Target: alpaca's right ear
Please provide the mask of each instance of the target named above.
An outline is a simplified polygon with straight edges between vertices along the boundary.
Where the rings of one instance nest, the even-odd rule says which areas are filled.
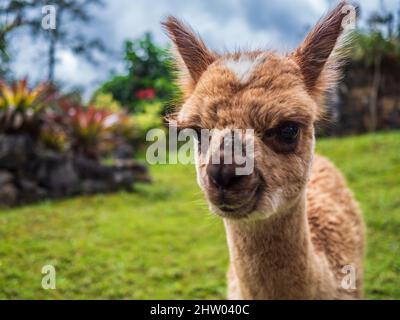
[[[204,43],[191,29],[176,18],[172,16],[169,16],[166,21],[162,23],[169,37],[172,41],[176,50],[176,59],[177,65],[181,74],[181,80],[183,80],[185,86],[194,86],[208,66],[215,61],[216,55],[207,49]]]
[[[350,14],[353,7],[349,6],[346,1],[341,1],[334,9],[317,24],[307,36],[302,45],[292,54],[295,60],[301,69],[306,87],[311,95],[319,100],[324,94],[326,90],[333,86],[338,79],[340,75],[339,69],[341,60],[346,57],[348,51],[343,48],[348,44],[342,39],[344,18]]]

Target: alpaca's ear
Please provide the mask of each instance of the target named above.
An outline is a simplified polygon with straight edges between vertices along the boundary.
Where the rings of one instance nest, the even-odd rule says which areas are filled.
[[[215,61],[216,55],[207,49],[203,41],[192,31],[190,27],[186,26],[176,18],[172,16],[169,16],[166,21],[162,23],[169,37],[172,41],[174,45],[176,53],[176,59],[177,65],[181,73],[181,80],[190,83],[185,83],[186,86],[195,85],[208,66]]]
[[[319,100],[324,95],[325,91],[334,85],[339,77],[339,66],[345,50],[341,50],[340,46],[344,46],[345,41],[340,39],[343,32],[344,18],[349,16],[350,6],[343,0],[326,16],[317,24],[307,36],[301,46],[293,53],[293,57],[301,69],[306,87],[310,94]]]

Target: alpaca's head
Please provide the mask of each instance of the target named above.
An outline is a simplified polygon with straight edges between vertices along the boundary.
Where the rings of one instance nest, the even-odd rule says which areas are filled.
[[[181,73],[180,79],[185,100],[176,117],[178,127],[194,129],[198,133],[202,129],[218,129],[212,135],[225,138],[215,139],[206,147],[199,143],[196,165],[198,182],[204,192],[212,210],[221,216],[231,218],[256,217],[267,217],[287,207],[303,194],[308,178],[314,150],[314,124],[323,112],[325,92],[331,87],[337,78],[337,55],[333,53],[342,31],[342,21],[347,13],[342,3],[313,29],[299,48],[289,55],[280,55],[272,52],[258,51],[219,55],[210,51],[198,37],[187,27],[173,17],[168,18],[164,25],[175,46],[177,60]],[[232,135],[225,135],[234,129],[239,130],[254,129],[254,138],[249,140],[244,134],[240,137],[244,145],[252,140],[254,148],[248,156],[254,158],[254,169],[244,175],[238,175],[236,169],[241,166],[234,161],[225,164],[223,142],[227,143]],[[220,163],[213,163],[212,158],[214,153],[219,151]]]

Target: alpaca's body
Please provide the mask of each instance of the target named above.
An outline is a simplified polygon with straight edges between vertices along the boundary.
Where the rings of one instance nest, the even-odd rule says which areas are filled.
[[[225,222],[231,256],[231,263],[228,273],[228,299],[349,299],[361,297],[363,280],[364,226],[358,207],[340,172],[326,159],[317,155],[313,162],[311,177],[306,190],[306,209],[302,210],[303,205],[301,201],[287,212],[262,222],[256,220],[253,224],[239,225],[243,222]],[[347,273],[342,267],[349,264],[356,268],[356,290],[342,288],[342,282]]]
[[[315,124],[324,112],[326,93],[339,78],[340,59],[335,47],[340,47],[340,39],[344,25],[348,25],[348,13],[352,8],[342,2],[314,27],[300,46],[292,54],[282,55],[271,52],[258,51],[219,55],[210,51],[196,35],[175,18],[169,17],[165,26],[177,50],[177,61],[181,72],[180,81],[185,100],[175,117],[176,126],[196,132],[211,131],[213,139],[197,136],[196,160],[197,180],[208,201],[211,210],[224,219],[231,261],[228,276],[228,297],[246,299],[341,299],[360,298],[362,294],[364,238],[364,225],[357,206],[340,172],[327,160],[314,154]],[[226,160],[233,151],[237,155],[242,155],[253,164],[252,169],[243,175],[237,172],[244,167],[239,158]],[[235,135],[250,129],[252,135]],[[232,146],[238,141],[242,143],[238,148]]]

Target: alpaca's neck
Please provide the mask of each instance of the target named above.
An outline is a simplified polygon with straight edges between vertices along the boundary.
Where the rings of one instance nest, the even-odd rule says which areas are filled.
[[[324,265],[316,255],[311,241],[305,206],[305,194],[288,210],[268,219],[260,221],[239,221],[225,220],[232,269],[236,275],[241,298],[248,299],[268,299],[313,298],[320,295],[319,291],[321,275],[326,272]]]

